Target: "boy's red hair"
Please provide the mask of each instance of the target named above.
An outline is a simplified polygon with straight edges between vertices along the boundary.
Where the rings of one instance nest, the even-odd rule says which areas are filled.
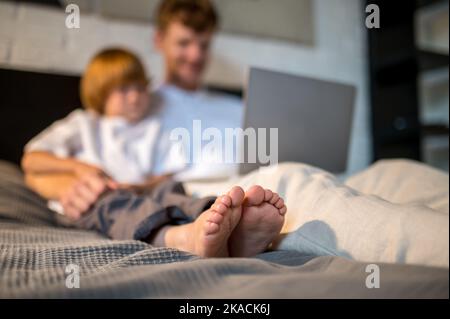
[[[82,103],[85,108],[94,110],[103,115],[105,102],[112,90],[118,87],[134,84],[148,85],[149,81],[144,68],[139,58],[134,54],[127,50],[119,48],[109,48],[102,51],[95,55],[88,65],[86,70],[82,78],[80,88],[80,92]]]

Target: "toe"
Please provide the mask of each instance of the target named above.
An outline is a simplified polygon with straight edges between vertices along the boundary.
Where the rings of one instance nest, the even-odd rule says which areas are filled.
[[[264,201],[269,202],[273,195],[273,192],[271,190],[267,189],[266,188],[265,193]]]
[[[228,195],[230,198],[232,207],[237,207],[241,205],[244,199],[245,194],[242,188],[238,186],[234,186],[228,193]]]
[[[245,194],[245,201],[246,201],[245,205],[248,206],[257,206],[261,204],[264,201],[265,197],[265,191],[261,186],[255,185],[254,187],[253,185],[250,189],[249,188]]]
[[[282,198],[278,198],[280,199],[273,205],[277,208],[280,209],[284,206],[284,202]]]
[[[205,223],[204,226],[205,233],[208,235],[216,233],[220,230],[220,226],[217,224],[213,222],[209,222],[209,221]]]
[[[273,193],[273,195],[270,201],[270,204],[274,205],[280,198],[278,194],[277,193]]]
[[[212,208],[215,212],[220,214],[223,215],[225,214],[228,208],[227,206],[222,203],[218,203],[214,204]]]
[[[232,203],[232,201],[231,197],[227,195],[224,195],[222,196],[217,200],[221,203],[228,207],[231,207]]]
[[[285,215],[287,212],[287,208],[288,207],[284,206],[280,209],[279,210],[279,211],[281,215]]]
[[[219,213],[214,213],[206,220],[209,222],[215,223],[216,224],[220,224],[223,220],[224,216]]]

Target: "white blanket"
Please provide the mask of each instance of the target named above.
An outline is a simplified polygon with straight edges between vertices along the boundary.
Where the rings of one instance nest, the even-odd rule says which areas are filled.
[[[278,192],[285,200],[288,212],[281,236],[274,242],[274,249],[294,250],[313,255],[335,255],[366,262],[387,262],[449,267],[449,175],[416,162],[401,160],[379,161],[366,170],[342,183],[334,176],[324,171],[304,164],[288,163],[258,170],[246,176],[233,178],[225,182],[205,183],[185,183],[187,191],[196,196],[217,195],[225,192],[233,185],[240,185],[245,189],[254,184],[258,184]]]

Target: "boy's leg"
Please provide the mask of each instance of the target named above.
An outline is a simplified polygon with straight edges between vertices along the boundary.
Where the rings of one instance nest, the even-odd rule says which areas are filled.
[[[284,223],[284,217],[287,211],[284,201],[278,194],[267,189],[263,189],[261,186],[255,185],[250,188],[246,191],[242,211],[242,217],[229,239],[229,247],[230,255],[234,257],[249,257],[254,256],[266,250],[270,245],[278,236]]]
[[[150,236],[158,229],[166,225],[179,225],[189,223],[196,219],[199,215],[210,207],[214,203],[215,197],[208,197],[200,199],[196,199],[186,196],[183,188],[181,184],[172,181],[168,181],[160,185],[150,192],[143,194],[138,194],[134,192],[126,190],[119,190],[110,192],[101,197],[99,201],[79,220],[75,222],[75,226],[81,228],[95,230],[113,239],[121,239],[145,240]]]
[[[151,193],[144,195],[139,195],[129,191],[121,190],[109,193],[102,197],[92,210],[75,223],[77,227],[98,231],[114,239],[130,239],[139,240],[187,251],[205,257],[223,257],[228,256],[228,239],[240,219],[241,207],[244,196],[243,190],[239,187],[232,188],[228,194],[216,199],[212,197],[198,199],[194,199],[185,195],[181,183],[167,182],[154,189]]]
[[[239,187],[235,187],[224,196],[218,198],[212,208],[212,210],[227,212],[222,204],[228,205],[232,202],[235,204],[230,215],[236,214],[241,216],[237,225],[229,226],[232,231],[228,238],[228,252],[231,257],[249,257],[254,256],[266,250],[275,238],[279,235],[287,209],[283,201],[278,194],[256,185],[246,191],[244,199],[242,200],[243,190]],[[152,244],[156,246],[161,246],[180,247],[185,250],[192,251],[189,247],[193,242],[186,237],[199,232],[191,229],[198,224],[202,225],[203,219],[208,217],[209,212],[205,212],[193,223],[180,226],[166,226],[162,228],[150,239]],[[241,207],[237,207],[241,203]],[[200,241],[204,239],[200,237]]]
[[[194,222],[182,225],[174,226],[166,226],[160,229],[151,240],[151,244],[171,247],[190,252],[203,257],[226,257],[230,256],[229,249],[229,239],[241,218],[242,206],[244,198],[244,191],[239,187],[233,187],[227,194],[219,197],[210,208],[201,214]]]

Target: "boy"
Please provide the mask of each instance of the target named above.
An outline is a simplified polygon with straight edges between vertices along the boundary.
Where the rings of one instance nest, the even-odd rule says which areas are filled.
[[[22,165],[28,186],[51,201],[51,205],[70,218],[75,226],[99,231],[114,239],[130,239],[143,240],[157,246],[165,246],[187,251],[205,257],[252,256],[264,251],[279,233],[283,224],[286,208],[282,199],[275,193],[255,185],[245,192],[239,187],[233,187],[228,193],[216,198],[194,199],[185,195],[182,185],[171,180],[169,175],[151,176],[155,146],[158,142],[159,125],[157,111],[150,107],[151,98],[147,88],[149,82],[142,64],[134,54],[122,49],[114,48],[105,50],[96,55],[89,64],[81,82],[81,97],[86,110],[76,110],[64,119],[55,123],[34,138],[26,145]]]

